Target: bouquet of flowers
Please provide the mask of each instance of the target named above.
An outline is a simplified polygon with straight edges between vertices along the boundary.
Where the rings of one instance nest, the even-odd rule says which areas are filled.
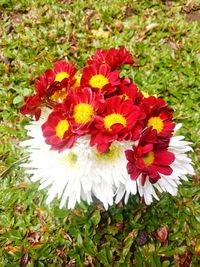
[[[190,143],[185,141],[183,136],[175,136],[175,131],[181,127],[173,122],[173,111],[163,99],[152,96],[147,96],[138,90],[132,79],[120,76],[120,67],[125,64],[134,64],[132,56],[123,46],[118,49],[112,48],[107,51],[103,49],[98,49],[79,72],[72,62],[58,61],[53,65],[53,69],[49,69],[35,81],[35,94],[24,99],[24,103],[20,110],[22,114],[28,114],[35,118],[27,127],[28,135],[32,138],[21,143],[27,148],[30,156],[28,162],[22,165],[31,176],[32,181],[40,180],[40,189],[48,188],[48,196],[46,202],[50,203],[56,196],[60,201],[60,209],[67,204],[68,208],[74,208],[76,203],[83,200],[90,204],[94,196],[100,200],[106,209],[114,202],[118,203],[122,198],[126,204],[130,195],[139,194],[148,206],[153,201],[153,197],[158,200],[157,192],[168,192],[172,195],[176,195],[178,186],[182,179],[186,181],[186,174],[194,174],[191,159],[187,157],[186,153],[191,150]]]

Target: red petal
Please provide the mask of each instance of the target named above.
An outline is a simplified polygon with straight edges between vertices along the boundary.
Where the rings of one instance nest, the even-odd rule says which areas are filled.
[[[149,167],[148,168],[148,176],[152,179],[157,179],[157,181],[160,177],[159,173],[157,172],[157,168],[155,167],[158,167],[153,165]]]
[[[110,71],[110,67],[106,64],[101,64],[103,65],[100,65],[99,69],[99,73],[106,77],[107,75]]]
[[[146,181],[147,175],[148,174],[144,174],[143,172],[141,182],[141,183],[143,187]]]
[[[39,120],[41,113],[41,109],[39,108],[38,107],[35,111],[35,119],[38,120]]]
[[[111,143],[105,143],[103,144],[97,144],[97,149],[99,153],[103,153],[104,152],[109,148],[110,144]]]
[[[154,168],[160,173],[166,175],[171,175],[173,171],[171,167],[167,166],[160,166],[154,165],[153,168]]]
[[[141,170],[137,169],[133,169],[135,170],[132,170],[131,177],[132,180],[136,180],[141,173]]]
[[[109,82],[113,84],[114,82],[114,85],[121,83],[120,82],[119,80],[116,84],[116,81],[119,77],[119,72],[116,70],[112,72],[111,73],[109,76]]]
[[[145,154],[153,150],[153,145],[152,144],[149,144],[145,145],[142,149],[142,153]]]
[[[134,151],[130,150],[126,150],[125,153],[126,158],[128,161],[133,163],[135,160],[134,159],[134,155],[135,155]]]
[[[168,151],[155,151],[155,157],[154,164],[157,165],[170,165],[175,159],[175,158],[174,154]]]

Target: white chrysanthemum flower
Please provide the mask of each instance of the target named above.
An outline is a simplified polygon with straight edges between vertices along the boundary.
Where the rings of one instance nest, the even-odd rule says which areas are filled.
[[[31,175],[31,180],[36,181],[40,180],[40,189],[48,188],[48,196],[46,202],[49,203],[56,197],[60,200],[60,209],[68,202],[68,208],[74,208],[75,204],[82,199],[91,204],[92,196],[94,196],[101,201],[106,209],[113,204],[113,200],[116,190],[122,182],[123,185],[129,178],[126,168],[127,163],[124,151],[131,146],[130,142],[114,142],[106,153],[100,154],[97,151],[95,147],[90,147],[89,143],[90,141],[88,135],[81,137],[76,141],[71,149],[67,149],[59,153],[58,151],[50,150],[50,146],[46,144],[42,132],[41,126],[46,119],[47,113],[43,114],[40,120],[32,122],[28,127],[27,125],[28,135],[32,137],[31,139],[21,143],[22,146],[28,146],[28,150],[30,154],[28,163],[22,164],[21,166],[26,168],[26,173]]]
[[[124,151],[131,146],[129,142],[119,142],[115,141],[110,147],[107,153],[99,154],[94,147],[92,150],[92,155],[91,159],[92,163],[91,175],[93,181],[92,192],[101,202],[103,202],[105,208],[107,209],[108,205],[112,205],[114,196],[117,188],[129,178],[126,167],[127,162]]]
[[[173,136],[170,141],[168,150],[174,154],[175,158],[174,162],[170,166],[173,171],[171,175],[166,175],[160,174],[161,178],[154,184],[150,183],[148,178],[143,187],[141,180],[141,174],[136,181],[129,179],[125,183],[121,183],[117,191],[116,196],[115,202],[118,203],[122,198],[125,194],[124,202],[127,203],[128,199],[131,194],[135,195],[138,192],[140,196],[144,198],[146,204],[149,205],[153,202],[153,197],[158,200],[159,200],[155,190],[156,188],[160,192],[167,192],[174,196],[178,195],[177,194],[177,188],[180,183],[181,185],[181,180],[187,180],[186,175],[194,175],[194,170],[192,164],[192,160],[185,154],[189,151],[192,151],[191,144],[191,142],[184,141],[184,136]],[[179,124],[175,127],[175,131],[181,128],[181,124]]]

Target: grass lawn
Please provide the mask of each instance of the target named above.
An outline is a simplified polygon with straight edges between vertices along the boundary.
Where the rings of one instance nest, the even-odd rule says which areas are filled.
[[[200,139],[200,118],[198,102],[200,47],[198,25],[200,18],[200,1],[119,0],[108,1],[80,0],[0,0],[0,157],[0,267],[27,266],[100,266],[173,267],[195,267],[200,266],[200,189],[198,170],[198,160],[200,153],[198,146]],[[83,67],[85,62],[96,48],[118,47],[123,45],[134,55],[135,63],[133,67],[125,66],[123,72],[134,79],[140,90],[164,98],[175,111],[175,122],[184,124],[179,133],[186,136],[187,140],[192,142],[194,151],[191,156],[195,165],[196,175],[190,178],[179,187],[179,194],[175,198],[166,193],[159,196],[161,201],[155,201],[150,207],[142,204],[138,196],[131,197],[127,205],[112,206],[108,211],[103,210],[102,205],[98,203],[88,206],[84,202],[71,211],[64,208],[60,210],[56,201],[48,207],[45,203],[46,190],[38,192],[38,183],[31,183],[19,164],[26,155],[26,151],[19,147],[19,142],[27,139],[25,127],[30,120],[19,113],[19,108],[22,104],[24,96],[32,94],[35,79],[56,61],[66,57],[79,67]]]

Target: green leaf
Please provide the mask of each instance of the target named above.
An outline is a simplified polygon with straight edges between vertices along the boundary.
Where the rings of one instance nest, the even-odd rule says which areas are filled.
[[[83,244],[83,240],[81,234],[78,234],[77,239],[77,243],[78,245],[82,245]]]
[[[123,259],[125,259],[125,258],[130,251],[131,246],[133,243],[134,239],[132,235],[129,236],[125,239],[122,253]]]
[[[109,267],[110,266],[109,262],[107,258],[107,252],[105,247],[102,249],[101,250],[98,254],[98,258],[101,263],[106,267]]]
[[[10,240],[15,241],[17,239],[21,239],[22,237],[20,231],[16,230],[13,229],[13,230],[7,232],[2,235]]]
[[[17,95],[13,100],[13,104],[18,104],[22,102],[23,102],[23,96],[21,95]]]
[[[98,225],[98,223],[99,223],[101,218],[100,213],[100,212],[101,211],[97,210],[92,214],[91,221],[94,225]]]
[[[23,94],[23,96],[27,96],[31,95],[32,91],[32,90],[28,88],[24,88],[22,92]]]
[[[167,247],[167,248],[164,247],[159,249],[159,254],[163,254],[167,257],[170,257],[176,254],[183,254],[185,252],[186,248],[186,246],[180,246],[182,247],[178,247],[171,250],[171,249]]]

